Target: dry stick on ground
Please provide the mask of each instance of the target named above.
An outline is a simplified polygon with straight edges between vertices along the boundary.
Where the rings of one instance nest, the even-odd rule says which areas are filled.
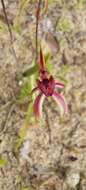
[[[11,116],[11,114],[13,110],[15,103],[15,101],[14,101],[10,102],[10,103],[7,115],[6,116],[5,121],[2,126],[2,131],[0,131],[0,136],[2,133],[6,133],[7,127],[7,125]]]
[[[8,30],[10,35],[10,41],[13,54],[15,58],[16,62],[18,62],[18,60],[13,46],[13,37],[10,25],[8,19],[5,6],[4,1],[5,0],[1,0],[3,10],[6,22],[7,26],[8,26]]]

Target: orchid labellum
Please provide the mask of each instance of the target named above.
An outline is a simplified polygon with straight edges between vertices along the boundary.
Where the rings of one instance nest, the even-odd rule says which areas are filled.
[[[33,90],[33,92],[38,90],[39,92],[39,93],[34,102],[33,107],[33,111],[35,116],[38,117],[42,116],[42,107],[44,99],[50,96],[54,99],[56,103],[60,106],[61,110],[61,114],[64,114],[62,113],[67,112],[67,106],[65,102],[64,96],[60,94],[56,91],[56,89],[58,90],[59,88],[62,89],[64,88],[64,85],[63,84],[58,82],[54,79],[52,75],[49,75],[45,69],[45,61],[43,53],[41,47],[40,50],[40,57],[38,62],[39,70],[39,79],[37,81],[37,85]]]

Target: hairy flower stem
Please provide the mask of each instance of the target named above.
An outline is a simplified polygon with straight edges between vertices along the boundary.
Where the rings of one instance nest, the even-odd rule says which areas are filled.
[[[18,61],[17,58],[13,45],[13,37],[10,25],[8,19],[5,6],[4,1],[5,0],[1,0],[3,10],[6,22],[10,36],[10,41],[12,49],[13,54],[16,60],[16,63]]]
[[[40,12],[42,0],[39,0],[38,3],[36,13],[36,64],[38,60],[38,28],[40,15]]]

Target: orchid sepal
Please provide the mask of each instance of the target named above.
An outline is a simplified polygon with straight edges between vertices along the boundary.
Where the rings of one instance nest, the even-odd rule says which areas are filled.
[[[65,100],[63,95],[58,93],[54,91],[53,95],[52,96],[56,103],[59,105],[60,109],[61,113],[60,111],[61,115],[61,116],[65,113],[69,112],[68,111],[68,108]]]
[[[64,84],[60,83],[55,81],[55,87],[63,89],[64,88]]]
[[[33,112],[36,118],[42,117],[42,108],[45,97],[45,95],[44,94],[40,92],[40,93],[36,98],[33,105]]]

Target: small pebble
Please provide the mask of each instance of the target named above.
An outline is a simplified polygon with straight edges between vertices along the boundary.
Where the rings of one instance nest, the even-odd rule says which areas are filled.
[[[79,172],[72,169],[67,171],[66,181],[68,185],[72,188],[76,187],[79,183],[80,179],[80,175]]]
[[[23,145],[20,150],[20,157],[25,160],[28,160],[28,155],[30,146],[30,142],[29,141],[25,141],[23,144]]]
[[[20,79],[19,84],[19,86],[22,86],[23,83]]]

